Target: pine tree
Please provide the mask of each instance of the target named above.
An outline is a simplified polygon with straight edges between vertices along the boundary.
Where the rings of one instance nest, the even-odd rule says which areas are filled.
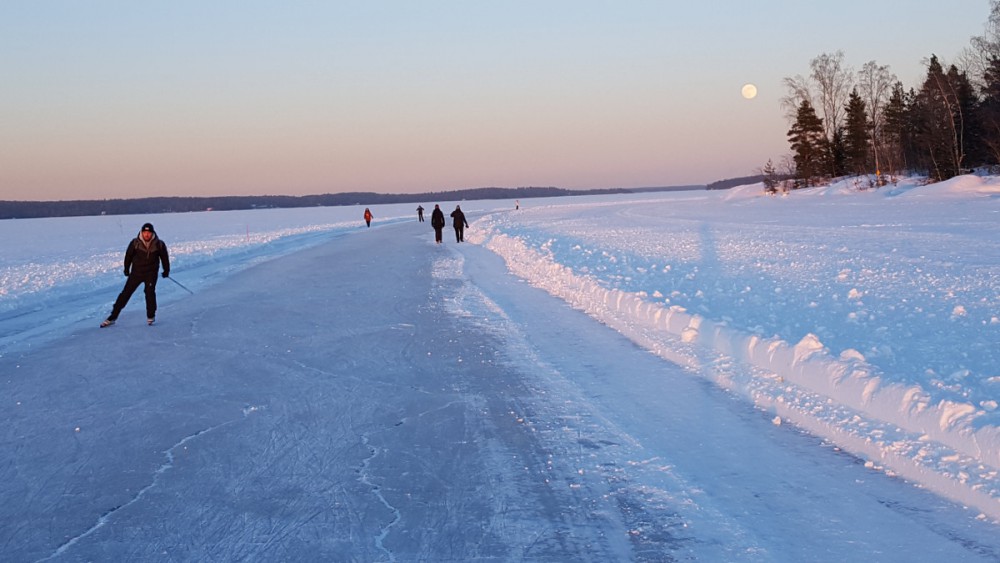
[[[988,161],[993,164],[1000,164],[1000,58],[993,58],[984,74],[983,98],[981,102],[979,115],[982,134],[982,142],[989,152]]]
[[[841,127],[837,127],[834,131],[830,140],[825,143],[826,150],[825,159],[827,174],[832,177],[838,177],[847,174],[846,161],[846,152],[844,131]]]
[[[864,101],[863,101],[856,89],[851,92],[846,109],[844,140],[845,165],[848,173],[859,175],[865,174],[870,170],[871,154],[869,127],[869,122]]]
[[[894,85],[889,99],[882,113],[883,126],[882,131],[882,151],[883,159],[880,163],[881,169],[875,171],[880,176],[884,173],[895,174],[904,168],[905,161],[902,149],[902,141],[906,109],[904,101],[904,92],[902,83],[897,81]]]
[[[904,89],[902,83],[897,81],[893,87],[892,93],[883,113],[884,126],[883,133],[886,160],[884,173],[897,174],[910,168],[915,160],[912,156],[914,152],[912,108],[915,104],[916,93],[911,89],[908,94]],[[880,170],[878,174],[884,172]]]
[[[775,168],[771,159],[769,159],[762,170],[763,176],[764,190],[766,194],[772,195],[776,193],[780,182]]]
[[[821,176],[826,167],[827,144],[825,140],[822,120],[817,115],[813,107],[808,100],[803,100],[800,104],[796,115],[796,119],[787,135],[793,152],[793,158],[796,169],[795,173],[798,187],[815,185],[817,178]]]
[[[988,151],[984,145],[983,139],[984,131],[980,114],[980,100],[966,72],[960,72],[956,66],[952,65],[949,70],[948,77],[957,98],[958,111],[955,116],[958,130],[958,151],[956,155],[955,172],[959,174],[965,173],[965,168],[985,163],[989,158]]]
[[[966,131],[969,106],[965,75],[952,66],[947,75],[936,56],[932,56],[928,68],[928,74],[917,96],[913,111],[914,141],[921,161],[917,164],[926,168],[929,176],[938,181],[953,177],[961,172],[965,155]]]

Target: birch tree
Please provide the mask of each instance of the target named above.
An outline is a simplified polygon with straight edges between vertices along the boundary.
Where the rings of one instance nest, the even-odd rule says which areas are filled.
[[[885,109],[892,94],[893,85],[898,82],[897,77],[889,71],[889,66],[878,65],[874,60],[866,63],[858,73],[858,92],[867,110],[870,119],[869,132],[873,160],[878,184],[882,184],[881,172],[882,163],[885,159],[886,142],[885,137]]]
[[[827,140],[832,140],[837,130],[842,126],[844,113],[851,91],[854,87],[853,72],[843,64],[844,55],[841,50],[833,54],[822,54],[811,61],[811,77],[817,87],[817,96],[823,116],[824,130]]]

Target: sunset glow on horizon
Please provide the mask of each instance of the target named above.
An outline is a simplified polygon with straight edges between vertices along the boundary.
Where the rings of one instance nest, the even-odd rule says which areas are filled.
[[[789,152],[781,99],[783,77],[809,73],[809,60],[822,53],[841,50],[854,70],[870,60],[889,66],[907,88],[918,85],[930,54],[951,62],[985,26],[989,8],[987,0],[962,0],[949,7],[949,23],[942,31],[931,2],[848,1],[827,7],[788,7],[774,0],[719,7],[658,2],[374,2],[370,3],[164,2],[64,2],[4,2],[0,19],[0,200],[39,200],[276,194],[299,195],[353,191],[408,193],[482,187],[552,186],[573,189],[701,184],[756,173],[770,158],[776,162]],[[857,21],[861,13],[865,21],[887,21],[883,37]],[[751,82],[758,92],[749,104],[740,89]]]

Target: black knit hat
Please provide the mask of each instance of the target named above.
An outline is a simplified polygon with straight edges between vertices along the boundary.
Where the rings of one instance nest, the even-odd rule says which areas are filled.
[[[145,223],[142,227],[140,232],[144,232],[147,231],[152,232],[155,234],[154,226],[150,223]]]

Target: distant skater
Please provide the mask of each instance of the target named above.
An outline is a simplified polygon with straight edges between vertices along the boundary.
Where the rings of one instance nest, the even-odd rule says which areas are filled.
[[[124,260],[124,274],[128,277],[124,287],[118,297],[108,318],[99,325],[103,328],[114,324],[122,310],[140,285],[144,285],[147,324],[152,325],[155,319],[157,304],[155,291],[159,269],[161,264],[163,268],[162,278],[169,277],[170,267],[168,253],[166,244],[158,238],[151,223],[144,223],[137,237],[130,242],[126,250]]]
[[[421,205],[417,207],[418,221],[420,222],[424,222],[424,216],[423,211],[424,213],[424,209]]]
[[[366,208],[364,212],[364,218],[367,226],[370,228],[371,223],[373,216],[369,208]]]
[[[442,244],[442,232],[446,222],[443,212],[436,203],[431,216],[431,224],[435,234],[435,240],[437,244]]]
[[[450,214],[453,219],[453,225],[455,230],[457,242],[462,243],[464,240],[464,228],[469,226],[464,214],[458,205],[457,205],[455,210]]]

